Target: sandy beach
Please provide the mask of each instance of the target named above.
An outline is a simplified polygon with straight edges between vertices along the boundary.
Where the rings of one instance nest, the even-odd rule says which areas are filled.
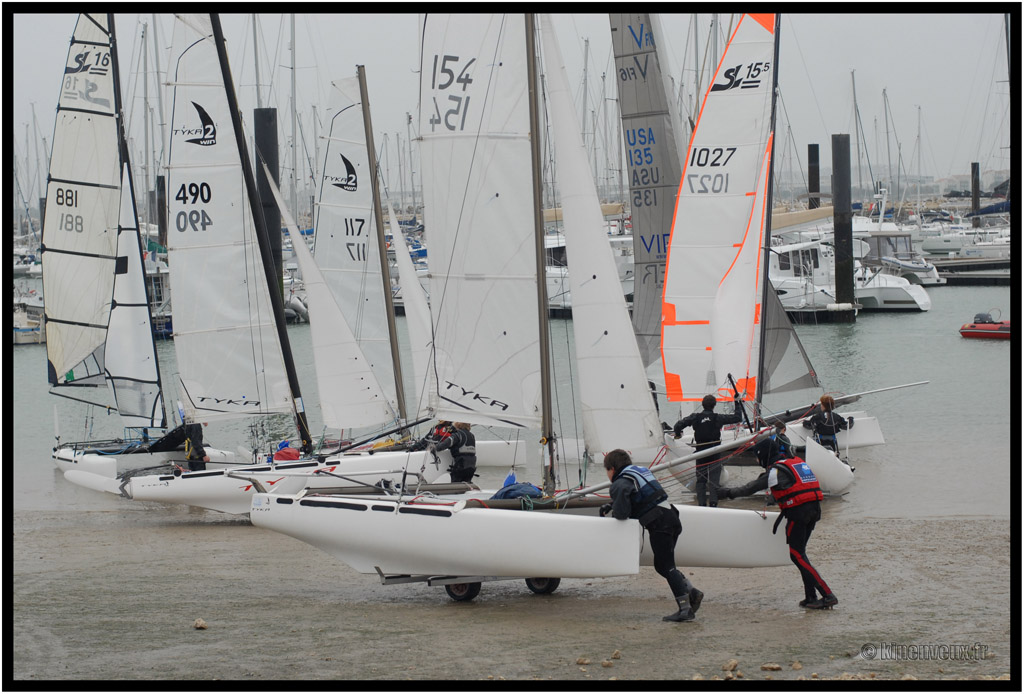
[[[689,577],[707,594],[695,623],[672,624],[660,619],[675,608],[664,582],[649,566],[633,577],[564,581],[555,593],[538,597],[520,581],[489,582],[473,603],[453,603],[442,589],[419,584],[383,586],[300,541],[250,526],[247,519],[182,507],[162,507],[114,500],[112,511],[14,511],[13,678],[24,682],[88,680],[432,680],[584,680],[805,679],[1006,679],[1011,671],[1010,523],[990,518],[897,519],[867,518],[830,522],[828,505],[807,552],[841,601],[833,611],[809,612],[796,606],[802,595],[798,572],[793,566],[754,570],[687,569]],[[882,644],[968,646],[930,653],[882,659]],[[866,643],[876,648],[874,660],[860,655]],[[208,628],[193,627],[200,618]]]

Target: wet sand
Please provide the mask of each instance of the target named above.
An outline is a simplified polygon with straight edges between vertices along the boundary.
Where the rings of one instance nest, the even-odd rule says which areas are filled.
[[[480,596],[470,604],[450,601],[443,589],[420,584],[383,586],[300,541],[250,526],[247,519],[187,508],[117,502],[110,511],[15,511],[13,527],[13,679],[18,680],[401,680],[567,680],[579,683],[586,680],[799,679],[991,679],[1011,673],[1010,521],[1001,518],[881,519],[830,520],[828,507],[809,544],[808,555],[841,601],[833,611],[809,612],[797,607],[803,590],[795,566],[751,570],[687,569],[689,577],[707,594],[695,623],[662,623],[661,616],[675,610],[666,583],[648,566],[638,576],[595,580],[566,579],[553,595],[534,596],[521,581],[484,583]],[[987,648],[981,659],[871,660],[860,657],[862,644],[980,644]],[[739,661],[733,672],[722,670],[730,658]],[[200,617],[209,628],[192,627]],[[731,504],[754,507],[754,500]],[[761,669],[771,662],[780,670]]]

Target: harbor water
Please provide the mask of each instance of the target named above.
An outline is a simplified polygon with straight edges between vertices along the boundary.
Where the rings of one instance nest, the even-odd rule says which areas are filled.
[[[1020,489],[1009,449],[1015,409],[1009,397],[1019,375],[1009,341],[964,340],[957,329],[979,312],[999,308],[1004,319],[1013,316],[1010,287],[939,287],[928,290],[934,306],[926,313],[862,313],[854,324],[799,325],[796,329],[827,393],[843,395],[921,381],[928,384],[866,396],[854,406],[878,418],[887,444],[849,452],[857,479],[844,496],[828,500],[808,552],[842,600],[835,614],[809,615],[796,609],[800,581],[793,566],[756,570],[687,570],[708,595],[695,627],[700,642],[684,639],[686,657],[656,659],[669,601],[663,581],[648,567],[637,577],[567,582],[540,607],[519,587],[490,583],[472,606],[450,602],[438,588],[381,585],[303,543],[254,528],[244,518],[194,509],[137,503],[74,486],[65,480],[50,458],[57,431],[62,441],[121,435],[118,418],[47,394],[45,345],[16,346],[8,373],[15,386],[7,407],[13,468],[6,520],[13,543],[14,679],[488,679],[593,679],[624,678],[690,679],[693,674],[724,674],[717,666],[735,655],[760,678],[757,663],[788,657],[836,678],[846,669],[891,678],[1000,675],[1009,668],[1011,496]],[[913,643],[943,637],[949,642],[979,639],[996,657],[956,664],[855,662],[847,651],[889,636]],[[571,320],[552,320],[559,422],[572,422]],[[312,431],[321,430],[307,324],[289,327]],[[212,445],[231,450],[249,445],[245,425],[211,423],[205,436]],[[159,344],[162,379],[174,382],[173,342]],[[600,654],[621,648],[624,660],[600,668]],[[281,417],[271,433],[283,439],[291,435],[289,417]],[[661,399],[661,417],[671,425],[680,410]],[[220,625],[202,633],[191,628],[194,616]],[[506,471],[483,471],[482,484],[497,484]],[[779,654],[779,632],[798,644]],[[951,614],[935,608],[945,601],[961,601]],[[589,669],[573,662],[587,653],[596,660]],[[726,503],[753,509],[762,502],[749,499]],[[562,437],[579,436],[572,426],[562,426]],[[519,477],[538,482],[527,469]]]

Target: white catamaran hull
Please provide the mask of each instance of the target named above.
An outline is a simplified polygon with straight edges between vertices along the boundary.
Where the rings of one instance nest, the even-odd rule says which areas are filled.
[[[878,445],[883,445],[885,441],[876,417],[869,416],[864,412],[841,412],[843,416],[848,419],[853,416],[854,424],[852,428],[839,432],[837,436],[837,443],[841,453],[848,448],[855,448]],[[813,431],[803,427],[801,419],[788,424],[786,434],[794,446],[804,446],[808,438],[813,439]]]
[[[254,525],[295,537],[331,554],[360,573],[394,575],[473,576],[587,578],[635,574],[639,572],[640,530],[636,521],[621,522],[561,513],[541,513],[464,507],[462,502],[451,505],[402,504],[392,501],[333,496],[300,498],[258,493],[252,497],[251,519]]]
[[[121,488],[121,480],[89,472],[65,473],[65,478],[74,483],[91,489],[124,495],[136,501],[152,501],[169,504],[182,504],[232,514],[249,513],[252,495],[257,491],[254,483],[258,483],[270,493],[293,494],[307,488],[312,489],[379,484],[383,479],[398,484],[408,470],[411,486],[421,473],[423,482],[432,482],[445,473],[451,461],[449,451],[438,452],[436,461],[427,451],[409,453],[403,451],[346,456],[330,459],[323,463],[311,460],[231,467],[175,474],[142,475],[130,477]]]
[[[790,563],[784,532],[771,534],[778,512],[770,512],[763,515],[758,511],[722,508],[713,508],[673,504],[679,513],[683,530],[676,544],[675,559],[679,568],[701,567],[748,568],[786,565]],[[645,532],[640,564],[647,566],[653,565],[653,554],[648,543],[649,534]]]
[[[112,478],[125,471],[154,466],[166,465],[172,462],[177,462],[187,466],[185,454],[181,451],[122,453],[100,453],[77,450],[70,447],[62,447],[54,451],[52,455],[57,466],[63,472],[75,470]],[[205,449],[211,460],[207,466],[212,468],[239,465],[235,453],[207,447]]]
[[[641,544],[639,524],[592,517],[596,509],[583,512],[553,512],[466,508],[464,501],[446,504],[412,504],[349,496],[297,497],[271,494],[254,494],[250,516],[253,524],[295,537],[325,551],[362,573],[455,576],[543,577],[576,578],[624,575],[637,572],[637,562],[652,566],[653,556],[644,536]],[[784,534],[771,534],[777,514],[733,509],[677,506],[684,531],[676,545],[676,563],[681,566],[748,568],[789,564]]]

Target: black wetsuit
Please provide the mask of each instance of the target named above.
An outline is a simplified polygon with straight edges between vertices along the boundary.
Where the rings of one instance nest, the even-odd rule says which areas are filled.
[[[206,464],[203,459],[206,455],[205,449],[203,443],[203,426],[199,423],[192,423],[185,426],[187,458],[190,471],[206,470]]]
[[[849,429],[849,424],[846,419],[833,411],[817,412],[811,417],[803,421],[802,426],[808,429],[813,429],[817,440],[821,445],[838,453],[838,446],[836,437],[839,431]]]
[[[435,445],[435,450],[451,449],[453,461],[449,469],[451,482],[471,482],[475,473],[476,465],[475,437],[470,430],[455,428],[450,436]]]
[[[674,596],[688,596],[693,587],[683,572],[679,571],[675,564],[675,547],[682,528],[677,509],[658,505],[652,510],[637,514],[645,509],[637,509],[633,503],[639,493],[635,480],[622,474],[620,469],[613,478],[609,493],[612,500],[612,516],[618,520],[637,518],[648,532],[650,545],[654,556],[654,566],[657,573],[666,579]]]
[[[688,426],[693,427],[695,448],[697,452],[719,445],[721,441],[721,430],[724,425],[741,422],[743,414],[741,401],[736,400],[734,413],[729,415],[716,413],[711,409],[705,409],[700,412],[695,412],[676,422],[673,430],[676,437],[681,436],[682,430]],[[716,507],[718,503],[718,491],[722,465],[720,460],[710,461],[703,459],[697,463],[696,474],[696,492],[698,505]],[[706,495],[708,503],[704,503]]]

